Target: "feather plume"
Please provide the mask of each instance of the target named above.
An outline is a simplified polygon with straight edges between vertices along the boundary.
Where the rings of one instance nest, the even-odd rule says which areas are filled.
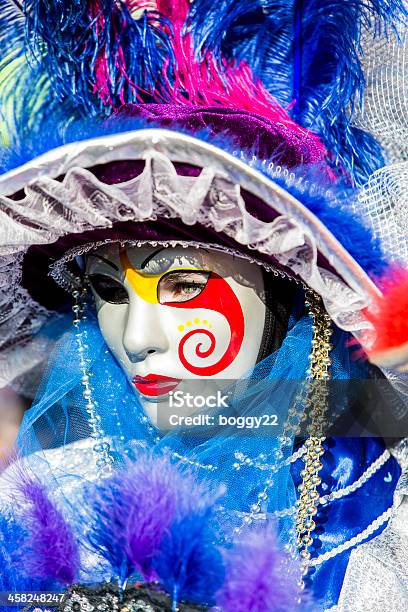
[[[382,296],[374,298],[372,303],[365,313],[373,325],[376,333],[376,338],[372,347],[367,351],[370,361],[375,364],[386,368],[397,369],[404,371],[408,371],[408,270],[403,268],[395,268],[389,270],[388,274],[379,279],[378,283],[382,290]]]
[[[40,65],[31,65],[27,57],[26,41],[29,36],[24,3],[14,0],[0,0],[0,142],[14,147],[19,146],[24,147],[24,143],[29,140],[29,135],[42,125],[44,118],[53,115],[68,121],[72,118],[73,113],[66,103],[62,104],[56,99],[47,74]]]
[[[50,499],[44,486],[37,481],[26,477],[19,485],[25,504],[22,516],[28,535],[26,542],[24,556],[24,568],[27,574],[52,584],[67,586],[72,584],[77,578],[80,564],[79,553],[75,535],[61,513]]]
[[[15,87],[19,77],[21,67],[27,64],[24,55],[25,29],[25,17],[22,6],[19,2],[12,0],[0,0],[0,120],[0,143],[7,143],[10,139],[9,133],[13,131],[14,123],[14,114],[12,108],[13,104],[21,104],[21,100],[27,97],[25,94],[22,98],[15,94]]]
[[[0,142],[9,147],[8,154],[14,155],[28,147],[25,156],[30,155],[29,150],[33,148],[33,135],[40,130],[45,121],[53,117],[53,122],[61,121],[60,129],[66,126],[75,115],[74,111],[65,103],[56,103],[47,75],[29,65],[25,56],[21,54],[12,59],[8,56],[0,65]]]
[[[48,94],[40,98],[44,103],[35,106],[36,97],[26,82],[25,91],[13,98],[27,101],[29,110],[19,114],[31,122],[36,109],[39,126],[45,114],[57,113],[67,122],[78,116],[105,115],[122,104],[151,100],[194,105],[220,105],[254,112],[308,139],[324,159],[326,152],[319,136],[330,150],[333,165],[359,183],[381,163],[381,151],[371,136],[351,125],[348,110],[363,90],[364,82],[359,55],[360,30],[373,20],[378,31],[385,30],[405,15],[402,0],[291,0],[223,1],[199,0],[191,4],[185,0],[128,0],[122,3],[111,0],[90,0],[62,5],[55,0],[29,0],[24,4],[25,22],[19,3],[12,0],[0,0],[4,5],[4,33],[9,46],[2,46],[21,56],[21,39],[24,28],[30,55],[39,74],[31,73],[31,83],[42,82]],[[25,138],[29,128],[19,134],[20,141]],[[11,33],[14,28],[18,31],[14,44]],[[287,108],[290,116],[279,105]]]
[[[10,60],[22,52],[24,46],[25,24],[25,17],[22,4],[16,0],[0,0],[0,61],[4,60],[5,57],[10,56]]]
[[[381,162],[380,148],[371,137],[350,124],[350,106],[363,93],[364,81],[360,55],[360,38],[362,29],[372,25],[377,33],[386,32],[399,20],[406,18],[407,13],[402,0],[265,0],[222,0],[216,3],[211,0],[197,0],[191,7],[189,29],[193,35],[197,51],[202,54],[210,50],[218,57],[244,59],[270,92],[284,107],[288,107],[294,120],[320,135],[334,156],[335,165],[345,170],[360,184]]]
[[[167,76],[167,88],[153,94],[155,100],[196,107],[221,107],[250,112],[266,119],[280,126],[284,126],[286,130],[304,141],[306,146],[314,150],[322,162],[326,157],[326,150],[320,140],[310,131],[301,128],[276,101],[259,79],[255,77],[248,63],[242,60],[237,62],[233,59],[227,62],[223,57],[217,58],[210,50],[206,50],[199,59],[191,34],[184,29],[190,3],[186,0],[176,0],[170,3],[162,0],[157,3],[158,10],[169,19],[172,25],[172,39],[174,58],[174,74]],[[164,75],[169,75],[169,71],[165,66]]]
[[[153,558],[160,548],[163,537],[170,528],[183,491],[191,490],[194,480],[187,474],[182,475],[166,458],[140,455],[134,463],[128,463],[123,470],[105,480],[88,493],[91,523],[89,537],[90,544],[110,565],[115,576],[122,586],[136,571],[148,580],[154,579]]]
[[[163,63],[171,64],[172,52],[168,31],[158,13],[144,11],[138,19],[134,19],[131,11],[135,11],[135,3],[118,2],[114,0],[89,0],[61,5],[59,1],[41,0],[29,0],[26,4],[28,41],[33,58],[39,62],[51,81],[53,88],[61,100],[68,98],[86,115],[109,114],[112,108],[120,106],[123,102],[140,101],[142,91],[146,95],[159,87]]]
[[[250,531],[238,541],[224,555],[226,567],[226,576],[224,584],[217,594],[217,606],[224,612],[284,612],[297,609],[301,593],[298,584],[301,576],[300,567],[281,550],[277,542],[275,534],[271,527]],[[301,609],[305,611],[310,608],[304,599]]]
[[[215,602],[215,594],[222,583],[224,574],[222,557],[217,547],[220,540],[220,532],[214,510],[217,500],[223,493],[222,489],[211,491],[204,483],[199,484],[192,473],[185,471],[179,485],[177,492],[177,503],[173,520],[170,529],[165,532],[161,543],[160,550],[153,560],[153,566],[158,578],[165,589],[173,599],[173,611],[177,610],[180,599],[211,605]]]
[[[20,592],[36,590],[40,585],[20,571],[22,565],[23,549],[27,537],[27,533],[21,525],[10,512],[3,512],[0,516],[0,592]]]
[[[323,161],[326,156],[325,147],[313,132],[300,128],[253,74],[247,62],[216,60],[210,51],[199,61],[195,52],[191,35],[183,30],[190,3],[185,0],[176,0],[172,3],[160,1],[134,0],[119,3],[112,0],[90,0],[60,11],[60,3],[47,0],[29,0],[27,7],[27,36],[32,56],[48,77],[54,94],[62,101],[70,100],[81,115],[109,114],[122,104],[153,100],[193,106],[220,106],[247,111],[264,117],[301,140]]]
[[[154,567],[160,582],[173,599],[173,610],[176,610],[181,599],[208,605],[213,605],[215,601],[215,594],[223,582],[224,570],[222,557],[217,547],[216,531],[214,526],[215,518],[211,506],[206,508],[191,508],[190,513],[183,513],[173,524],[170,531],[164,536],[160,551],[154,560]],[[194,497],[195,492],[193,488],[190,492]]]

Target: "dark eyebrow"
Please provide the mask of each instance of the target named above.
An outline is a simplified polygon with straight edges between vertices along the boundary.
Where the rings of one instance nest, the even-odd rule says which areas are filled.
[[[140,266],[140,270],[141,269],[145,268],[152,258],[160,252],[164,250],[165,250],[166,247],[161,247],[152,253],[144,259]]]
[[[92,253],[91,253],[87,255],[88,259],[90,257],[95,257],[99,259],[108,265],[112,267],[115,271],[119,271],[119,268],[112,262],[106,258],[98,254]]]

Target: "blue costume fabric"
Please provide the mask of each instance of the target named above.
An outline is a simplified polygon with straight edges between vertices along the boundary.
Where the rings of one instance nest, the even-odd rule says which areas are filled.
[[[394,457],[390,456],[383,466],[358,489],[350,494],[321,506],[315,518],[316,526],[312,550],[312,557],[325,553],[349,540],[363,531],[378,517],[392,506],[395,488],[402,470]],[[325,452],[322,470],[320,474],[322,485],[323,496],[344,487],[356,481],[364,472],[384,451],[385,445],[383,439],[366,437],[358,438],[345,438],[337,437],[327,439],[324,444]],[[311,569],[307,582],[317,601],[321,602],[323,609],[329,609],[337,603],[352,548]],[[296,486],[301,483],[300,472],[303,463],[299,459],[294,465],[292,475]],[[379,534],[384,528],[386,524],[371,534],[367,540]]]

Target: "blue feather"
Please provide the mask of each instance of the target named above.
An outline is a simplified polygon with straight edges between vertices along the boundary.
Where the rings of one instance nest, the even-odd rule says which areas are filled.
[[[40,136],[42,130],[46,124],[59,124],[61,130],[77,117],[77,111],[71,104],[69,100],[62,102],[56,99],[48,77],[38,68],[29,65],[24,54],[19,54],[10,60],[6,58],[0,65],[0,144],[3,140],[3,147],[0,151],[0,157],[12,164],[12,158],[17,164],[19,159],[28,159],[37,155],[38,147],[33,141],[36,137],[45,143],[47,137],[45,133]],[[27,146],[27,152],[23,152]]]
[[[24,147],[24,141],[30,139],[30,135],[43,123],[44,118],[53,115],[66,120],[76,115],[68,102],[58,100],[54,92],[47,74],[40,65],[30,63],[26,54],[26,17],[24,3],[16,0],[0,0],[0,118],[1,138],[5,143],[20,142],[19,146]]]
[[[188,504],[188,509],[180,509],[178,518],[162,541],[160,552],[153,561],[153,566],[161,583],[166,591],[170,594],[173,600],[173,610],[177,610],[177,605],[181,599],[208,605],[214,605],[216,593],[223,583],[224,575],[224,568],[222,556],[216,545],[217,541],[216,523],[212,505],[214,500],[208,498],[206,504],[197,499],[196,507],[192,504]],[[191,495],[197,494],[193,489]]]
[[[11,53],[13,58],[17,54],[21,53],[24,45],[25,17],[22,5],[16,0],[0,0],[0,62]]]
[[[222,0],[216,3],[211,0],[197,0],[191,7],[189,28],[193,32],[198,53],[210,48],[218,56],[224,55],[248,62],[255,73],[283,106],[293,103],[291,114],[296,121],[320,135],[332,153],[334,165],[346,169],[357,184],[361,184],[382,162],[380,150],[373,139],[350,124],[350,105],[362,95],[365,83],[360,58],[360,37],[362,28],[373,23],[377,34],[386,33],[400,20],[406,19],[407,13],[402,0],[291,0]]]
[[[25,575],[20,571],[23,560],[23,548],[28,534],[11,513],[2,513],[0,516],[0,592],[21,592],[35,590],[40,590],[41,586],[37,581]],[[6,608],[12,610],[15,608]]]
[[[152,578],[152,558],[159,548],[163,535],[168,529],[173,519],[179,493],[183,486],[183,481],[177,469],[166,458],[152,457],[149,453],[138,455],[135,463],[128,462],[122,470],[93,487],[89,487],[86,493],[90,510],[89,517],[85,517],[89,527],[88,539],[92,548],[97,551],[109,564],[115,577],[121,586],[136,572],[148,579]],[[192,485],[190,477],[187,484]]]
[[[118,107],[124,102],[140,102],[141,91],[149,92],[160,87],[163,80],[163,66],[172,61],[172,50],[168,22],[156,13],[146,13],[138,19],[134,19],[125,3],[112,0],[85,1],[79,0],[71,3],[62,3],[55,0],[30,0],[26,3],[27,21],[26,27],[28,44],[32,55],[49,77],[56,94],[60,100],[70,99],[83,115],[110,114],[112,107]]]
[[[18,123],[10,134],[10,142],[5,146],[0,146],[0,174],[17,167],[53,149],[66,144],[107,135],[145,128],[146,124],[143,120],[134,119],[118,122],[104,122],[95,118],[84,119],[75,117],[73,107],[71,116],[63,106],[62,109],[56,109],[47,116],[43,116],[43,120],[41,124],[36,121],[30,128],[30,123],[24,123],[23,119]]]

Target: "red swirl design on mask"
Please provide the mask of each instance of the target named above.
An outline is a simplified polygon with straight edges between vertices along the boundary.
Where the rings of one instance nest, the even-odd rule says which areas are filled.
[[[242,345],[245,330],[244,315],[239,301],[234,292],[226,280],[214,273],[211,273],[204,290],[196,297],[186,302],[165,303],[166,305],[179,308],[203,308],[221,313],[226,318],[230,328],[231,337],[227,349],[217,363],[209,366],[195,366],[189,363],[184,353],[184,348],[187,341],[197,334],[203,334],[210,339],[210,346],[206,349],[202,348],[203,342],[198,342],[194,352],[200,358],[206,358],[212,355],[216,346],[216,340],[212,332],[205,329],[198,329],[192,330],[185,335],[180,342],[178,350],[180,361],[187,370],[194,374],[204,376],[213,376],[225,369],[234,361]]]
[[[179,357],[184,366],[191,372],[193,367],[187,360],[184,353],[184,349],[185,345],[191,337],[198,334],[206,336],[210,342],[210,346],[206,349],[202,349],[202,342],[198,342],[195,348],[195,352],[198,357],[202,358],[206,358],[210,356],[214,351],[216,346],[216,342],[214,334],[208,330],[200,328],[198,329],[192,330],[184,336],[180,342],[178,352],[179,350]]]

